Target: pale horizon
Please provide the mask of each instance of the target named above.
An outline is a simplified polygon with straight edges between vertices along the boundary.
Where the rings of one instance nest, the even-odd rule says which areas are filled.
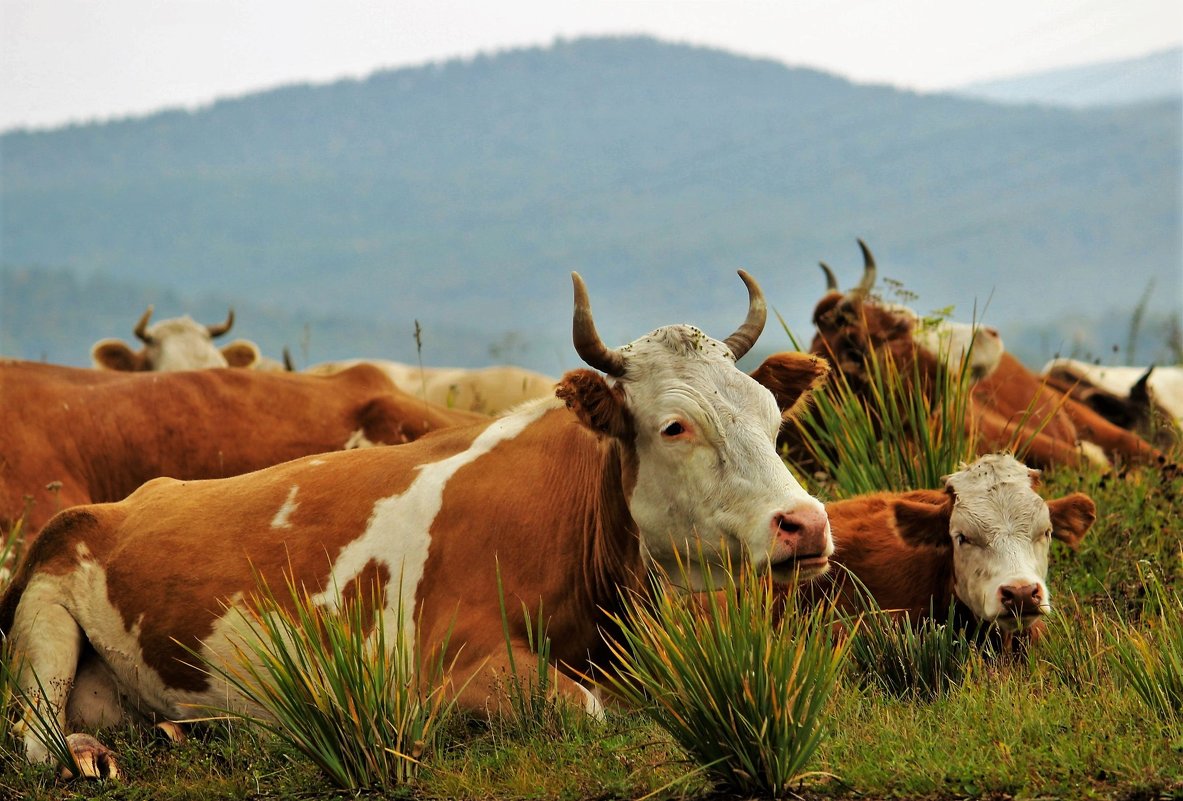
[[[929,0],[898,0],[889,4],[872,0],[801,0],[790,5],[774,0],[680,2],[676,0],[574,0],[557,4],[543,0],[510,0],[493,8],[460,0],[404,0],[396,6],[377,0],[343,0],[332,5],[278,0],[208,0],[165,4],[149,0],[0,0],[0,130],[43,129],[146,115],[170,109],[199,109],[221,100],[298,84],[324,84],[367,77],[375,72],[474,57],[592,36],[646,36],[827,72],[858,83],[882,84],[919,92],[948,91],[972,84],[1091,64],[1134,59],[1183,45],[1183,5],[1174,0],[1132,0],[1116,9],[1109,3],[1069,0],[1038,4],[1004,0],[980,8]]]

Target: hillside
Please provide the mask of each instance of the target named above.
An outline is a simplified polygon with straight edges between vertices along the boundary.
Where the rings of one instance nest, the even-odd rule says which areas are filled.
[[[349,318],[360,331],[346,353],[388,354],[386,329],[409,330],[417,318],[430,330],[463,331],[468,350],[439,352],[434,363],[470,362],[492,342],[532,341],[528,362],[553,373],[569,351],[570,269],[585,274],[605,339],[619,341],[684,318],[726,334],[744,307],[735,268],[744,266],[762,281],[773,305],[800,331],[823,287],[816,261],[826,258],[847,282],[859,274],[855,236],[864,236],[881,260],[882,271],[919,293],[922,310],[955,304],[963,318],[987,306],[985,319],[1003,330],[1070,315],[1081,320],[1134,306],[1153,279],[1153,313],[1177,312],[1183,294],[1180,246],[1181,113],[1178,101],[1090,111],[1019,107],[855,85],[829,75],[704,49],[626,38],[580,40],[317,86],[294,86],[214,104],[207,109],[0,137],[0,257],[6,270],[47,264],[76,276],[169,289],[190,303],[207,296],[279,311],[297,320]],[[2,319],[4,348],[34,356],[45,333],[36,320],[16,331]],[[144,303],[126,302],[122,319],[135,320]],[[98,331],[70,351],[85,354]]]
[[[1183,98],[1183,48],[1177,47],[1135,58],[1042,72],[994,81],[976,83],[957,89],[955,94],[1006,103],[1040,103],[1063,106],[1082,107],[1176,100]]]

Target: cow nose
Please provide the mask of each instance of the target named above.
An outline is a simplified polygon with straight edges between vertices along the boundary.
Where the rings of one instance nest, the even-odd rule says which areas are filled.
[[[1039,584],[1027,584],[1025,585],[1005,585],[999,588],[999,597],[1004,610],[1016,616],[1042,614],[1043,591]]]
[[[828,518],[824,510],[811,508],[779,513],[773,516],[772,527],[776,550],[787,553],[793,558],[801,558],[811,556],[831,555],[833,549],[828,524]]]
[[[997,329],[992,327],[984,327],[980,329],[989,337],[996,339],[1000,337],[999,333]]]

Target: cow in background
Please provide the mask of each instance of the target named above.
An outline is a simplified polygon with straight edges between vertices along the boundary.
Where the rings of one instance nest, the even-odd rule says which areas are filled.
[[[422,653],[443,648],[458,702],[466,710],[485,715],[502,705],[512,659],[520,671],[532,669],[529,622],[510,615],[508,656],[501,604],[546,610],[556,691],[598,717],[601,703],[576,677],[609,659],[602,635],[626,590],[643,591],[650,565],[687,578],[690,590],[703,590],[720,565],[746,563],[784,583],[824,572],[833,547],[823,505],[800,487],[774,449],[783,413],[770,393],[734,366],[762,331],[767,309],[757,283],[741,271],[750,296],[747,319],[722,342],[686,324],[663,327],[621,348],[609,349],[597,334],[583,281],[574,273],[573,343],[590,368],[566,373],[554,398],[538,400],[501,417],[438,432],[406,446],[307,457],[246,475],[214,481],[155,480],[121,503],[75,507],[51,520],[0,602],[0,630],[7,635],[20,685],[66,731],[139,717],[173,719],[192,716],[195,706],[245,706],[224,682],[195,666],[189,647],[212,661],[226,660],[253,635],[242,615],[261,577],[275,588],[290,580],[326,608],[372,599],[388,644],[399,638]],[[826,375],[826,365],[804,354],[784,354],[765,363],[782,388],[796,385],[799,398]],[[93,738],[75,733],[67,741],[87,775],[118,776],[115,756]],[[26,710],[17,730],[30,761],[49,759]],[[90,690],[87,705],[74,698],[72,687]]]
[[[212,340],[227,333],[234,323],[234,312],[231,308],[224,323],[213,325],[202,325],[186,315],[148,325],[154,307],[149,306],[134,328],[134,334],[144,345],[137,352],[121,340],[113,338],[103,339],[92,346],[91,355],[94,368],[116,371],[154,371],[159,372],[227,367],[247,368],[256,366],[261,358],[258,346],[247,340],[236,340],[219,349]]]
[[[1133,432],[1164,449],[1177,445],[1183,437],[1183,367],[1146,367],[1104,366],[1071,359],[1057,358],[1048,362],[1041,372],[1049,384],[1087,406],[1115,425]]]
[[[305,373],[327,375],[362,362],[371,364],[383,370],[395,385],[405,392],[441,406],[492,415],[500,414],[524,402],[553,394],[557,382],[554,378],[512,365],[503,365],[472,369],[456,368],[423,367],[387,360],[352,359],[341,361],[320,363],[306,368]]]
[[[1050,387],[1008,353],[999,348],[994,369],[973,383],[966,423],[978,435],[981,447],[988,452],[1026,446],[1026,460],[1039,468],[1057,464],[1076,465],[1089,461],[1107,466],[1112,458],[1143,462],[1166,462],[1161,452],[1133,434],[1114,425],[1086,407]],[[913,364],[918,366],[922,384],[918,391],[928,391],[938,362],[916,337],[915,315],[901,312],[898,307],[878,302],[871,294],[877,271],[869,249],[860,241],[864,256],[864,277],[856,289],[846,295],[831,289],[818,303],[813,318],[817,331],[810,350],[829,359],[842,373],[856,393],[867,388],[866,359],[873,352],[881,356],[890,354],[904,376],[912,375]],[[990,339],[988,331],[983,337],[974,336],[974,348]]]
[[[224,369],[154,373],[102,371],[0,359],[0,418],[8,423],[0,427],[0,531],[7,531],[24,515],[26,536],[34,535],[57,510],[74,504],[120,500],[147,480],[160,476],[194,479],[236,475],[304,455],[367,445],[404,443],[436,429],[482,418],[469,413],[436,407],[400,392],[379,369],[363,365],[330,377]]]

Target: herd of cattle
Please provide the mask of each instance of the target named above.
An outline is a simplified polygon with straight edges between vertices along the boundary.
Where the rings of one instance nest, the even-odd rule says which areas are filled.
[[[610,661],[602,636],[626,589],[642,590],[651,567],[686,576],[691,591],[704,589],[714,565],[745,561],[811,598],[832,597],[849,610],[856,602],[843,577],[854,574],[884,608],[908,610],[915,620],[954,601],[1004,631],[1036,631],[1051,608],[1046,566],[1053,537],[1074,548],[1095,520],[1095,504],[1082,493],[1045,501],[1037,492],[1039,472],[1003,453],[988,453],[945,479],[945,489],[880,494],[823,504],[800,487],[777,450],[782,426],[836,370],[858,388],[871,350],[933,374],[941,361],[969,370],[975,382],[968,420],[989,452],[1025,439],[1032,467],[1109,460],[1166,462],[1148,431],[1177,437],[1183,418],[1170,370],[1136,371],[1125,388],[1077,365],[1056,362],[1055,378],[1041,379],[1008,355],[993,329],[944,322],[934,325],[874,297],[875,262],[864,244],[864,276],[855,289],[843,294],[827,267],[828,291],[815,309],[812,353],[776,353],[748,374],[735,367],[763,331],[767,306],[757,282],[740,270],[749,295],[748,314],[736,331],[720,341],[687,324],[662,327],[622,347],[608,348],[597,335],[584,282],[574,273],[573,345],[586,367],[556,380],[521,370],[431,371],[383,362],[337,363],[298,372],[262,359],[253,343],[212,344],[234,321],[207,327],[185,318],[149,325],[151,308],[134,328],[142,350],[111,339],[95,344],[93,370],[0,359],[0,532],[24,531],[24,554],[0,602],[0,625],[29,705],[16,727],[30,761],[46,761],[50,753],[32,722],[38,709],[56,716],[85,775],[118,776],[116,756],[85,730],[133,720],[165,725],[227,702],[227,687],[193,665],[187,648],[223,661],[251,634],[242,611],[263,578],[274,587],[291,578],[327,607],[365,598],[391,613],[373,618],[421,650],[446,646],[460,706],[481,714],[496,704],[508,664],[533,665],[525,621],[510,622],[510,651],[504,639],[499,600],[547,610],[558,692],[599,716],[603,699],[580,678]],[[1101,415],[1119,407],[1130,426],[1152,426],[1130,431]]]

